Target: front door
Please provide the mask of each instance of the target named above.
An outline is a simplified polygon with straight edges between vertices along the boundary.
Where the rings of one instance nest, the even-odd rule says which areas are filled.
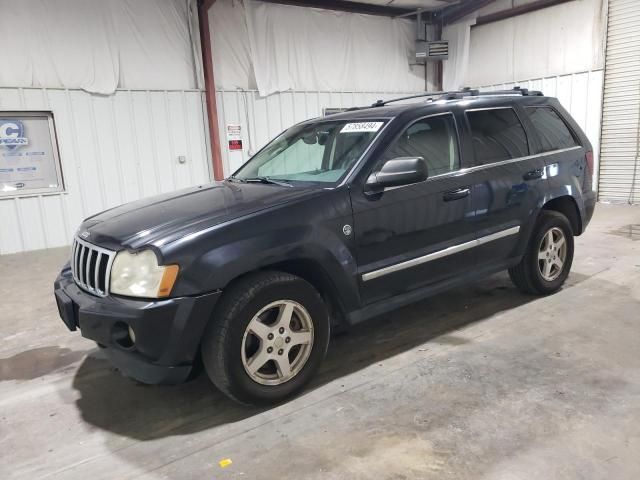
[[[362,190],[351,192],[362,298],[365,305],[451,278],[470,268],[474,260],[473,246],[474,240],[473,223],[469,218],[472,211],[471,188],[464,175],[457,175],[461,165],[456,120],[450,112],[425,117],[412,121],[383,154],[372,171],[378,170],[386,160],[399,157],[423,157],[428,165],[428,177],[426,181],[405,186],[389,188],[380,193],[369,193]]]

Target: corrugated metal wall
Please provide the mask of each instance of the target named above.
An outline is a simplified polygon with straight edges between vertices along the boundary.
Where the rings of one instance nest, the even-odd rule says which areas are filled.
[[[640,19],[640,3],[636,0],[610,0],[609,4],[603,109],[602,162],[600,169],[601,178],[599,188],[600,197],[603,201],[634,203],[640,203]]]
[[[561,103],[571,114],[576,121],[585,132],[592,144],[594,155],[594,189],[598,182],[597,174],[598,170],[600,147],[599,149],[602,112],[603,70],[590,71],[551,77],[527,80],[517,82],[485,86],[480,88],[489,90],[510,89],[516,86],[533,90],[541,90],[545,95],[557,97]]]
[[[119,90],[112,96],[91,95],[81,90],[21,88],[0,88],[0,110],[52,110],[55,120],[66,193],[0,199],[0,254],[61,246],[70,244],[72,236],[82,219],[108,208],[144,197],[208,181],[211,177],[208,157],[202,91],[143,91]],[[177,156],[186,156],[186,163],[180,165]]]
[[[411,95],[419,92],[338,92],[292,91],[279,93],[261,98],[255,90],[218,90],[217,95],[217,103],[220,134],[222,145],[223,162],[225,174],[232,173],[265,144],[285,129],[301,121],[322,115],[323,109],[328,107],[341,108],[370,105],[379,99],[388,99]],[[243,152],[229,152],[227,145],[226,124],[238,124],[242,126]]]

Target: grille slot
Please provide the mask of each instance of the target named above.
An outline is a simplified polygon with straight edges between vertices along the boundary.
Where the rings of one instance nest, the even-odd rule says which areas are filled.
[[[74,280],[79,287],[95,295],[104,297],[108,295],[111,267],[116,252],[96,246],[78,238],[75,238],[72,247],[71,267]]]

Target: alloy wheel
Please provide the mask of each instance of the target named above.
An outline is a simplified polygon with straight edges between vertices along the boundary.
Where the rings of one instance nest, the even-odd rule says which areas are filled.
[[[540,273],[543,279],[550,282],[558,278],[562,272],[567,256],[567,245],[565,235],[562,229],[557,227],[553,227],[546,232],[540,243],[538,251],[538,265]]]
[[[298,303],[290,300],[278,300],[262,308],[250,321],[245,331],[242,342],[242,360],[245,371],[252,380],[263,385],[280,385],[290,380],[300,372],[309,358],[313,346],[314,334],[314,329],[311,317],[306,309]]]

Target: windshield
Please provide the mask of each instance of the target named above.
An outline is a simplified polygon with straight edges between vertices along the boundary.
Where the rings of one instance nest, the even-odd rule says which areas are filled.
[[[297,125],[287,130],[254,156],[234,174],[232,178],[243,180],[262,179],[306,182],[337,183],[343,176],[357,161],[382,127],[386,121],[323,121],[310,124]]]

